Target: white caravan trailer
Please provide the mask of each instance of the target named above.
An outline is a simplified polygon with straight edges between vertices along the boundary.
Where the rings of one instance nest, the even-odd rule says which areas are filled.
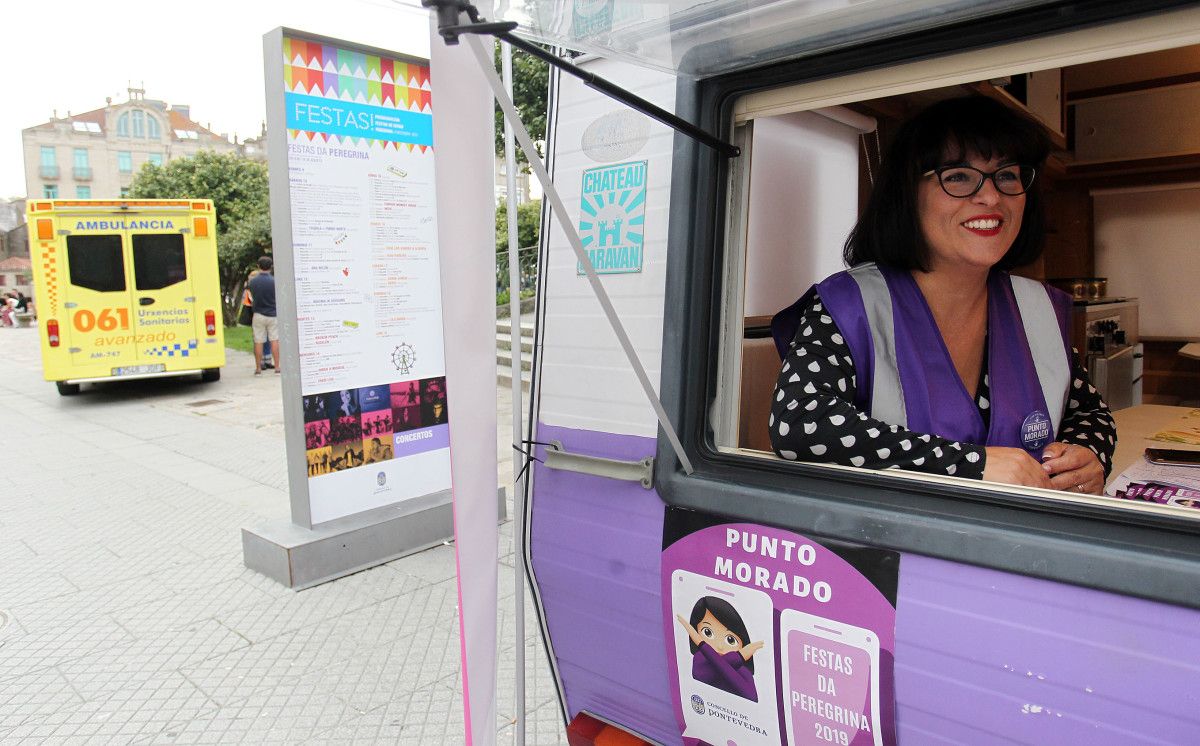
[[[525,560],[571,743],[606,742],[597,721],[654,744],[1188,744],[1200,735],[1200,514],[1185,500],[1133,499],[1113,483],[1166,433],[1179,432],[1172,447],[1195,450],[1200,367],[1175,353],[1200,337],[1190,305],[1200,268],[1194,251],[1200,131],[1200,10],[1189,3],[1000,1],[635,2],[525,2],[520,35],[587,53],[573,63],[668,110],[738,149],[736,157],[678,133],[566,74],[552,74],[547,161],[568,214],[671,424],[659,421],[559,219],[544,219],[530,412],[537,457],[527,493]],[[1120,438],[1106,495],[1091,496],[898,470],[879,471],[781,458],[767,439],[768,412],[781,362],[770,335],[771,317],[842,265],[841,252],[897,124],[933,101],[968,94],[988,96],[1036,121],[1054,147],[1044,177],[1049,227],[1043,259],[1020,272],[1038,280],[1107,274],[1121,301],[1074,303],[1071,334],[1104,337],[1088,361],[1104,370]],[[702,622],[743,650],[733,685],[694,637]],[[1116,347],[1142,345],[1143,386],[1116,380]],[[712,597],[735,610],[736,620],[703,605]]]

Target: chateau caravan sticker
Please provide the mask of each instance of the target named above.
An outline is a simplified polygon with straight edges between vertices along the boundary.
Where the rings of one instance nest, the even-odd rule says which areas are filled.
[[[594,168],[584,171],[582,181],[580,215],[578,226],[582,244],[598,274],[636,273],[642,271],[647,187],[647,160]],[[577,275],[584,275],[582,264],[577,264]]]

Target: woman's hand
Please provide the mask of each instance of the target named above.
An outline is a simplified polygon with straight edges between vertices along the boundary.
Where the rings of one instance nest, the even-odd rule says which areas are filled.
[[[685,628],[693,644],[700,645],[704,640],[693,626],[681,615],[677,614],[676,617],[677,621]]]
[[[752,656],[762,648],[764,644],[761,640],[757,642],[753,642],[745,646],[739,651],[744,659],[745,660],[749,661]]]
[[[1080,445],[1053,442],[1044,449],[1042,467],[1050,477],[1054,489],[1091,494],[1102,494],[1104,486],[1104,470],[1096,456],[1091,450]]]
[[[1047,472],[1029,453],[1022,449],[1009,447],[986,447],[983,480],[1030,487],[1053,489],[1052,481]]]

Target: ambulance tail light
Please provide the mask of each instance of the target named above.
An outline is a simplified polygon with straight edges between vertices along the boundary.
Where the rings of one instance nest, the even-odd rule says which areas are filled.
[[[60,344],[60,338],[59,325],[57,320],[52,319],[47,321],[46,330],[48,338],[49,347],[58,347]]]
[[[207,310],[204,315],[206,332],[208,336],[216,336],[216,321],[215,312],[212,310]]]

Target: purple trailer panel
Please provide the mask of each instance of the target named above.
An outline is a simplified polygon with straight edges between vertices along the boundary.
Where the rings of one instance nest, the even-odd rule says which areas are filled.
[[[900,744],[989,744],[1200,744],[1200,612],[1078,587],[907,554],[901,559],[896,621],[896,718]],[[664,506],[657,494],[634,483],[548,469],[536,464],[530,533],[533,567],[571,718],[584,709],[663,743],[680,742],[670,697],[662,619],[660,563]],[[538,440],[560,440],[569,452],[626,460],[642,459],[655,454],[654,439],[538,425]]]
[[[906,554],[901,561],[897,616],[896,684],[899,733],[915,743],[988,744],[992,743],[1189,744],[1200,742],[1200,612],[1063,584]]]
[[[656,491],[644,489],[640,484],[549,469],[535,462],[533,512],[529,536],[534,571],[565,694],[569,717],[585,710],[612,720],[664,744],[679,741],[669,687],[662,617],[660,565],[664,506]],[[655,455],[654,439],[538,425],[538,441],[561,441],[568,452],[636,461]]]

